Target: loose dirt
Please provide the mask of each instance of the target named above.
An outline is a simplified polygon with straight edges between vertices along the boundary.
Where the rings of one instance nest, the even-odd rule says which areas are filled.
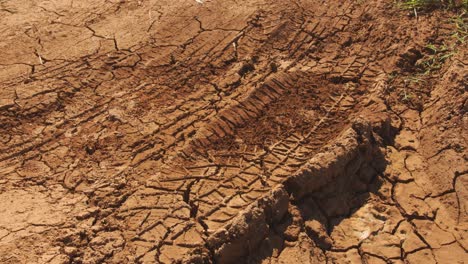
[[[454,37],[462,34],[467,19],[456,10],[435,10],[417,14],[400,9],[393,1],[272,1],[268,0],[224,1],[97,0],[14,1],[0,0],[0,263],[464,263],[468,257],[467,99],[467,45]]]

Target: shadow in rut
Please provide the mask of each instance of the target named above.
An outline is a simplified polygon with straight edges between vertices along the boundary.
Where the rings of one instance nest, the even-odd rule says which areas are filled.
[[[341,174],[332,182],[317,192],[312,193],[298,201],[292,201],[289,207],[288,212],[279,224],[277,223],[270,227],[270,232],[264,242],[263,242],[255,256],[251,256],[242,263],[262,263],[263,260],[276,255],[284,249],[286,243],[297,241],[299,233],[306,233],[318,248],[317,250],[325,251],[333,247],[333,242],[330,236],[334,229],[344,220],[348,218],[363,206],[368,203],[372,193],[377,194],[382,184],[382,180],[379,176],[385,169],[387,164],[383,154],[379,151],[377,151],[370,162],[363,162],[356,170],[356,164],[361,162],[351,162],[344,171],[346,172]]]

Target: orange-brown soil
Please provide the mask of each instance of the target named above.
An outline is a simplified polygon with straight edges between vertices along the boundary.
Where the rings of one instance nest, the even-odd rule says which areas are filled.
[[[467,83],[467,45],[453,37],[460,26],[451,19],[461,12],[456,10],[434,10],[415,14],[398,8],[393,1],[371,1],[173,0],[50,0],[0,1],[0,233],[0,263],[441,263],[465,263],[468,257]],[[450,46],[441,56],[427,45]]]

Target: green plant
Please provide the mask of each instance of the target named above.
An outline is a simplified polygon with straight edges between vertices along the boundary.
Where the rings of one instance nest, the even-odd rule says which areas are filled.
[[[415,83],[424,82],[422,79],[416,76],[408,76],[408,77],[404,79],[405,84],[407,85],[411,83]]]
[[[411,100],[414,96],[414,95],[410,93],[409,94],[405,88],[400,95],[402,101],[406,102]]]
[[[466,12],[463,12],[463,13],[455,17],[451,18],[451,20],[455,25],[456,29],[452,35],[452,37],[456,39],[457,42],[464,44],[465,40],[468,35],[468,17]]]
[[[468,0],[407,0],[400,3],[402,8],[407,9],[413,10],[430,9],[445,7],[453,7],[462,8],[466,10],[468,7]]]
[[[424,76],[432,72],[441,68],[446,60],[451,57],[455,54],[454,47],[450,47],[444,44],[441,45],[429,44],[425,46],[429,54],[424,57],[425,58],[421,60],[416,64],[421,70]]]

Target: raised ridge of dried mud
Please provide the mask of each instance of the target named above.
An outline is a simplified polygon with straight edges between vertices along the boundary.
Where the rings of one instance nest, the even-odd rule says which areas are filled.
[[[348,129],[334,141],[331,145],[326,147],[324,152],[317,154],[295,173],[285,179],[284,183],[273,187],[270,192],[251,204],[228,224],[210,236],[207,241],[208,246],[214,253],[216,261],[222,263],[235,263],[242,257],[255,254],[255,251],[266,236],[268,229],[279,223],[287,212],[290,197],[296,201],[321,189],[337,180],[337,177],[352,177],[351,181],[358,181],[364,177],[372,177],[376,175],[366,175],[365,167],[372,167],[371,163],[377,163],[380,150],[373,137],[371,125],[363,120],[357,120],[353,123],[353,127]]]
[[[0,1],[0,99],[0,263],[463,263],[467,257],[467,118],[467,45],[453,40],[457,25],[449,18],[460,14],[453,10],[434,10],[430,13],[409,13],[396,7],[394,1],[276,1],[262,0],[230,1],[93,0],[15,1]],[[440,66],[422,74],[424,62],[439,58],[426,45],[451,46]]]

